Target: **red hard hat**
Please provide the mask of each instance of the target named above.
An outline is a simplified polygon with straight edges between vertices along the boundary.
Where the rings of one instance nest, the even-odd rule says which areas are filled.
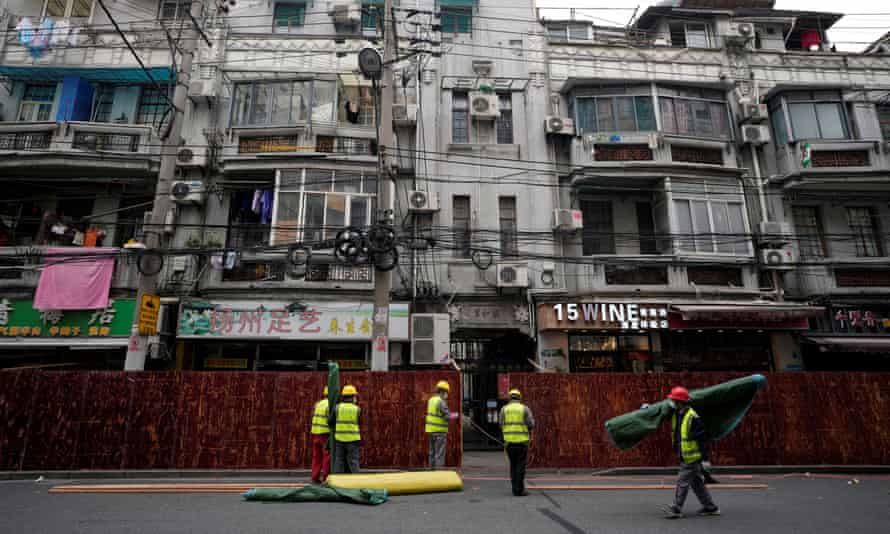
[[[672,400],[685,402],[689,402],[690,398],[688,390],[686,388],[679,386],[673,388],[667,398]]]

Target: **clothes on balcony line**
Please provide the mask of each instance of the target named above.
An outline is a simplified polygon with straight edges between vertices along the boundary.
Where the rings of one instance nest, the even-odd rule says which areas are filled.
[[[108,307],[110,287],[115,265],[116,248],[47,248],[46,259],[35,294],[33,307],[39,311],[104,309]]]

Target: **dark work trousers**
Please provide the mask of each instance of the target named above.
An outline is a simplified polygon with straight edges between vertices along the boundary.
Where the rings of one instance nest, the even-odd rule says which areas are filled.
[[[510,472],[513,495],[517,496],[521,494],[525,491],[525,483],[524,483],[528,453],[528,444],[506,444],[506,450],[510,465]]]
[[[360,442],[341,442],[337,441],[335,444],[335,458],[332,472],[336,474],[341,474],[346,473],[355,474],[359,473],[359,460]]]
[[[714,506],[711,496],[705,485],[702,462],[698,461],[691,464],[681,463],[675,495],[675,504],[678,508],[682,509],[684,505],[690,486],[703,507],[709,508]]]
[[[448,433],[428,433],[429,449],[429,464],[431,469],[435,470],[443,468],[445,464],[445,461]]]

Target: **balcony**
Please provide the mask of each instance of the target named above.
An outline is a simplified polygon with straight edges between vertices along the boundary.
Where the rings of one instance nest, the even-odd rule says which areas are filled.
[[[331,257],[320,257],[308,266],[296,267],[287,263],[281,253],[257,253],[245,252],[233,268],[211,276],[205,280],[204,289],[228,289],[283,288],[330,290],[334,289],[371,291],[374,283],[374,268],[369,265],[350,265],[337,262]]]
[[[820,295],[848,296],[861,295],[865,292],[869,294],[879,294],[890,295],[890,260],[886,257],[867,258],[847,257],[816,259],[806,258],[807,265],[798,267],[785,277],[786,291],[791,295],[804,298]]]
[[[123,176],[128,178],[151,176],[158,171],[160,142],[150,126],[137,125],[83,122],[12,122],[0,124],[0,153],[7,157],[0,158],[0,169],[15,171],[17,175],[39,174],[43,176],[57,174],[61,177],[70,176],[72,172],[82,175],[95,175],[105,177]]]
[[[815,140],[799,140],[777,147],[776,153],[779,176],[771,181],[780,183],[786,188],[804,188],[817,189],[821,186],[834,187],[845,184],[887,184],[887,172],[890,171],[890,145],[885,141],[843,140],[837,141]],[[806,147],[809,147],[809,162],[805,157]]]
[[[727,141],[692,138],[651,132],[647,133],[633,133],[589,134],[571,139],[571,166],[581,170],[576,172],[575,180],[588,180],[588,176],[609,177],[621,180],[637,180],[644,183],[669,175],[714,176],[716,172],[737,175],[743,171],[735,166],[735,148]]]

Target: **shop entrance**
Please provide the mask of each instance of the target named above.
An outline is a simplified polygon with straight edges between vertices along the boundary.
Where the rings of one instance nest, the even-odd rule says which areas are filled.
[[[491,437],[500,439],[497,417],[500,407],[506,402],[498,397],[498,375],[504,373],[532,372],[534,368],[528,361],[534,358],[535,350],[534,341],[518,331],[500,335],[490,336],[454,335],[451,344],[451,355],[462,371],[462,385],[461,398],[464,417],[472,421],[470,427],[464,426],[464,450],[490,450],[501,448]]]
[[[593,335],[569,335],[569,361],[571,373],[584,372],[627,372],[642,373],[652,370],[652,346],[649,334],[625,334],[615,335],[599,334]]]

